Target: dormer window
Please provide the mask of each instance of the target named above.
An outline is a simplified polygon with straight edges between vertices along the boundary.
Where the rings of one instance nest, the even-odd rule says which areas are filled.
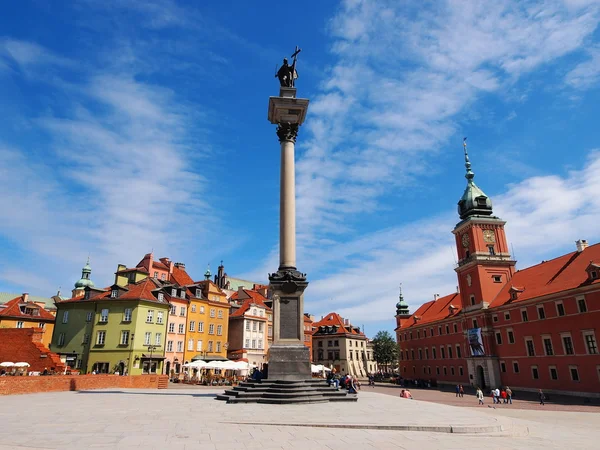
[[[494,282],[497,283],[501,283],[502,281],[502,277],[499,275],[495,275],[492,277]]]
[[[590,278],[593,279],[597,279],[598,277],[598,272],[596,271],[590,271]]]
[[[159,292],[158,295],[158,300],[160,301],[164,301],[164,294],[161,292]]]
[[[173,288],[171,291],[171,295],[172,297],[176,297],[177,295],[177,289]]]
[[[196,289],[196,298],[201,298],[202,296],[202,294],[201,289],[197,288],[199,289]]]
[[[485,207],[486,205],[486,197],[478,197],[476,200],[477,206]]]
[[[510,296],[511,300],[516,300],[518,295],[516,291],[511,291]]]
[[[184,299],[185,299],[185,289],[182,289],[180,295],[181,298]]]
[[[118,296],[118,290],[116,289],[112,289],[111,294],[111,298],[117,298]]]

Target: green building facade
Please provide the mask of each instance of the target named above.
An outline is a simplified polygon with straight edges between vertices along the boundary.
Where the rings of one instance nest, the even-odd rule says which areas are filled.
[[[144,373],[162,373],[169,308],[169,304],[161,290],[160,281],[151,278],[147,278],[136,283],[125,286],[114,285],[109,289],[102,289],[86,286],[82,295],[57,303],[57,321],[52,340],[52,350],[60,355],[68,365],[79,370],[83,373],[114,373],[136,375]]]

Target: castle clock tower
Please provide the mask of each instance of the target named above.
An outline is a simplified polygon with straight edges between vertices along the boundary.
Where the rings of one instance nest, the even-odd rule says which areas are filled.
[[[452,231],[455,236],[459,263],[456,268],[463,306],[465,312],[480,309],[486,309],[507,281],[511,279],[515,269],[515,262],[511,257],[505,235],[504,226],[506,222],[493,215],[491,199],[475,184],[465,138],[463,143],[464,149],[467,185],[462,197],[458,203],[458,212],[461,220]]]

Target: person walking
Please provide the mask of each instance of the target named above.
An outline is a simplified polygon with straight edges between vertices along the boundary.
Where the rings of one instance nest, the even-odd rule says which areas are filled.
[[[545,405],[544,400],[545,402],[545,395],[542,390],[543,389],[539,389],[538,396],[539,396],[540,404],[541,405]]]
[[[512,390],[507,386],[506,388],[506,392],[508,404],[512,404]]]
[[[459,397],[459,393],[460,389],[458,383],[455,387],[456,398],[457,397]]]
[[[507,394],[505,389],[502,389],[501,392],[502,403],[505,404],[507,403]]]
[[[462,398],[464,397],[464,389],[462,385],[459,385],[459,397]]]
[[[500,392],[499,388],[496,388],[494,391],[494,396],[497,404],[500,404]]]
[[[476,396],[478,400],[478,404],[481,405],[485,404],[484,403],[484,395],[481,389],[478,387],[476,392]]]

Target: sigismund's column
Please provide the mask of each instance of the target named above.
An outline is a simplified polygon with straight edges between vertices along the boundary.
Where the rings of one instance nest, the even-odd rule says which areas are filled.
[[[269,279],[273,302],[273,342],[269,351],[268,379],[290,381],[309,380],[311,376],[309,349],[304,345],[303,294],[308,284],[305,275],[296,269],[296,252],[295,235],[296,231],[295,212],[295,144],[299,128],[306,116],[309,100],[297,98],[294,83],[297,73],[295,68],[298,49],[295,50],[293,66],[288,66],[286,59],[278,74],[281,84],[279,97],[270,97],[269,104],[268,120],[277,126],[277,135],[279,139],[281,151],[280,194],[280,258],[278,272],[269,275]]]

